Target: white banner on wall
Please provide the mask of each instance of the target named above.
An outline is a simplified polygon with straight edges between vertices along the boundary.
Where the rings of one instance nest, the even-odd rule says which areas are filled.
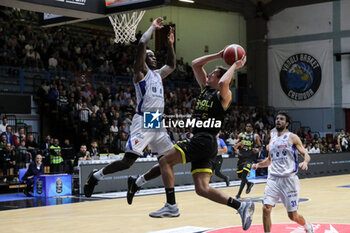
[[[270,46],[268,52],[269,87],[268,96],[269,105],[278,108],[310,108],[331,107],[333,103],[333,45],[331,40],[309,42],[278,45]]]

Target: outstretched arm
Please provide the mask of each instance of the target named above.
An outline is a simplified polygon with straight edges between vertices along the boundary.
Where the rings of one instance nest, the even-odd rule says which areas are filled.
[[[170,30],[168,36],[168,45],[167,60],[166,65],[164,65],[159,71],[160,76],[161,74],[162,79],[166,78],[167,76],[175,70],[176,66],[176,58],[174,48],[174,40],[175,42],[174,35],[174,28],[170,26]]]
[[[207,81],[207,74],[203,67],[208,63],[215,60],[220,59],[222,59],[224,50],[222,50],[217,53],[200,57],[192,61],[192,67],[196,80],[202,90],[205,86]]]
[[[221,103],[224,109],[227,109],[229,106],[231,102],[232,98],[232,94],[229,88],[230,84],[234,74],[235,70],[239,69],[239,68],[243,67],[246,61],[246,56],[243,56],[242,59],[239,60],[234,63],[226,72],[221,78],[219,82],[219,88],[221,99],[222,97]]]
[[[151,26],[149,28],[142,36],[140,40],[137,48],[136,57],[135,59],[133,68],[134,72],[134,82],[138,82],[144,78],[144,72],[148,72],[148,68],[145,63],[146,55],[146,46],[152,35],[154,30],[159,29],[163,27],[162,25],[163,19],[159,17],[153,21]]]

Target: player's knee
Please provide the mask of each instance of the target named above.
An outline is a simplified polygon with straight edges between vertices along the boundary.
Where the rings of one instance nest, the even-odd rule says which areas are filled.
[[[162,156],[158,161],[158,162],[160,166],[164,166],[168,164],[168,162],[166,156]]]
[[[267,205],[263,205],[263,215],[266,215],[264,216],[269,215],[270,215],[272,210],[272,206]]]
[[[288,216],[290,220],[295,222],[295,220],[296,222],[298,217],[297,213],[293,212],[288,212]]]
[[[206,197],[208,193],[209,187],[201,186],[196,186],[195,189],[197,195],[204,197]]]

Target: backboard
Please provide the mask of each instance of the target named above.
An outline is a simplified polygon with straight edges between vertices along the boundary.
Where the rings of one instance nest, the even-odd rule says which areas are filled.
[[[122,12],[130,11],[134,11],[140,9],[147,9],[156,7],[171,3],[170,2],[170,0],[105,0],[105,7],[106,5],[105,14],[108,14],[106,15]]]

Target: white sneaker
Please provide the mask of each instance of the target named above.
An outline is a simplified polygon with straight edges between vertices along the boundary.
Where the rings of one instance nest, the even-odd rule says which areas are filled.
[[[307,223],[307,228],[309,229],[305,229],[305,232],[308,233],[314,233],[313,225],[311,223]]]
[[[242,226],[243,230],[248,230],[250,227],[252,222],[252,218],[255,208],[255,206],[253,202],[241,202],[241,205],[239,209],[238,208],[238,213],[240,214],[242,221]]]
[[[171,205],[168,203],[166,203],[164,207],[157,211],[153,212],[150,213],[149,216],[155,218],[175,217],[181,216],[180,215],[179,210],[177,206],[177,204]]]

